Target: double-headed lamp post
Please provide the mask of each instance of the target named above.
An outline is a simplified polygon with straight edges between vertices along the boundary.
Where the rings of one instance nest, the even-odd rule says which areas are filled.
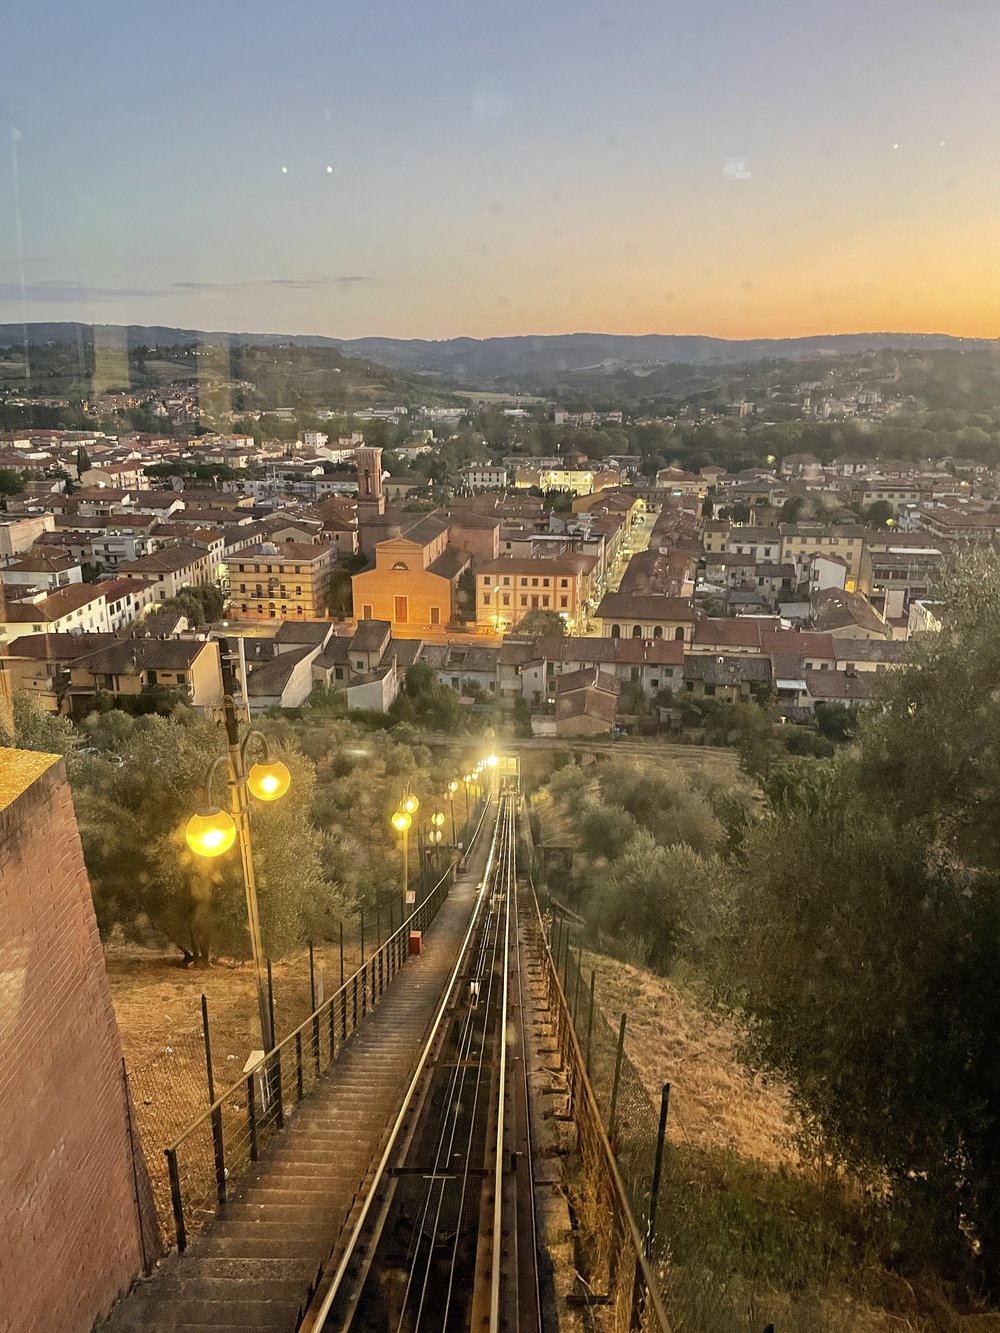
[[[419,808],[419,800],[414,796],[405,792],[400,807],[392,816],[391,821],[392,827],[401,835],[403,866],[403,921],[406,917],[406,910],[409,900],[408,873],[409,862],[408,851],[408,836],[413,816]]]
[[[241,741],[233,698],[227,695],[224,701],[224,718],[227,732],[228,754],[212,761],[206,778],[204,807],[189,819],[185,831],[186,840],[193,853],[206,858],[219,857],[238,842],[247,909],[248,923],[256,979],[261,1032],[265,1052],[272,1050],[275,1045],[266,986],[251,838],[249,793],[259,800],[269,802],[280,798],[289,790],[291,777],[284,762],[271,760],[266,738],[258,731],[251,729]],[[212,786],[217,772],[222,765],[227,765],[231,813],[224,811],[212,800]],[[248,749],[253,741],[263,746],[263,761],[247,766]]]
[[[439,811],[435,811],[430,816],[429,820],[431,827],[428,833],[428,841],[433,848],[439,849],[441,843],[443,838],[442,827],[445,821],[445,816],[443,812]],[[440,862],[437,867],[440,871]]]

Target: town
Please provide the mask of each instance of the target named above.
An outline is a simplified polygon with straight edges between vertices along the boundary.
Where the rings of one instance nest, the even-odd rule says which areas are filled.
[[[296,413],[278,408],[257,412],[252,433],[189,432],[199,416],[197,385],[103,395],[90,404],[98,419],[139,409],[169,420],[171,434],[22,427],[0,437],[6,508],[0,520],[1,630],[7,684],[46,711],[81,717],[99,700],[165,712],[178,698],[198,710],[216,710],[233,682],[253,713],[302,707],[316,692],[340,692],[345,709],[385,714],[397,698],[409,667],[422,662],[473,716],[489,709],[539,736],[688,732],[707,701],[765,704],[791,724],[869,704],[877,674],[906,660],[908,640],[940,627],[939,581],[959,553],[997,543],[996,469],[987,457],[890,458],[854,452],[788,452],[736,470],[710,463],[691,471],[679,457],[649,471],[639,453],[605,452],[607,442],[626,443],[627,414],[529,406],[487,409],[504,438],[497,445],[470,430],[484,414],[458,407],[374,407],[347,419],[344,434],[295,427]],[[815,398],[816,383],[794,383],[800,417],[896,412],[902,408],[855,374],[850,399]],[[8,399],[8,408],[66,407],[65,399]],[[457,463],[448,445],[462,436],[479,458]],[[550,454],[526,453],[518,436],[555,444]],[[741,398],[722,415],[745,419],[757,406]],[[579,451],[580,434],[599,441],[597,457]],[[221,385],[233,395],[254,389],[243,382]]]

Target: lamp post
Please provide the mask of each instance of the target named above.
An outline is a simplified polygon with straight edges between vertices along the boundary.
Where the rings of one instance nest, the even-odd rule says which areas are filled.
[[[439,851],[440,845],[443,838],[442,827],[445,821],[445,816],[443,812],[439,811],[435,811],[430,816],[429,822],[431,827],[428,833],[428,841],[430,845]],[[440,871],[440,858],[438,861],[438,871]]]
[[[466,823],[468,826],[470,819],[470,788],[474,779],[472,773],[466,773],[463,778],[465,789]]]
[[[447,791],[447,798],[450,804],[452,832],[452,843],[453,847],[457,848],[457,836],[455,819],[454,804],[455,794],[458,789],[459,784],[457,780],[454,780],[449,783]]]
[[[408,834],[412,821],[411,813],[404,808],[401,808],[395,812],[391,818],[392,827],[401,834],[403,865],[403,921],[406,917],[406,910],[409,893],[408,888]]]
[[[285,763],[271,760],[266,739],[261,732],[251,729],[241,741],[233,697],[226,695],[223,707],[229,753],[214,759],[206,777],[204,806],[187,823],[185,834],[188,845],[199,856],[213,858],[223,854],[238,842],[256,981],[261,1032],[265,1052],[272,1050],[275,1045],[265,978],[251,837],[248,793],[265,802],[276,800],[286,793],[290,785],[290,773]],[[227,765],[231,802],[231,815],[213,803],[211,792],[213,780],[221,765]],[[247,769],[247,755],[250,744],[256,740],[264,746],[264,758]]]
[[[499,598],[501,590],[500,585],[496,585],[493,589],[496,609],[497,634],[500,635],[502,629],[500,603]]]

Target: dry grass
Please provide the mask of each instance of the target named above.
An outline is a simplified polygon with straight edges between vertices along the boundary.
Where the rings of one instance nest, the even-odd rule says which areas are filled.
[[[596,970],[599,1002],[606,1015],[627,1012],[626,1050],[656,1105],[664,1080],[671,1083],[669,1138],[706,1150],[731,1150],[772,1167],[797,1167],[800,1160],[792,1139],[797,1127],[787,1090],[780,1082],[752,1076],[736,1058],[737,1034],[733,1027],[704,1008],[672,981],[601,955],[585,955],[585,966]]]

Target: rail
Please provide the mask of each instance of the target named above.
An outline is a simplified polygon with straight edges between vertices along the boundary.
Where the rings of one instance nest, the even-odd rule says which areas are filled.
[[[412,1076],[387,1139],[380,1159],[373,1172],[336,1267],[322,1283],[310,1308],[299,1326],[299,1333],[312,1333],[350,1323],[372,1255],[363,1254],[366,1236],[371,1247],[378,1242],[372,1238],[384,1222],[383,1189],[411,1117],[411,1111],[420,1101],[425,1072],[431,1064],[447,1020],[453,1012],[453,1000],[484,915],[489,913],[489,888],[497,855],[501,818],[498,814],[474,909],[454,966],[446,984]],[[442,1163],[438,1163],[428,1176],[428,1189],[441,1177]],[[459,1053],[453,1071],[457,1077],[464,1063]],[[347,1278],[353,1275],[353,1291]],[[381,1204],[383,1216],[376,1218]],[[481,830],[485,811],[476,832]],[[407,1284],[412,1280],[412,1267]]]
[[[587,1229],[592,1250],[591,1287],[603,1277],[606,1288],[600,1304],[611,1311],[614,1333],[648,1330],[670,1333],[670,1326],[640,1231],[601,1116],[598,1100],[587,1071],[586,1060],[575,1030],[571,1010],[550,949],[533,883],[529,872],[530,894],[534,910],[525,914],[524,931],[542,973],[558,1051],[567,1080],[570,1112],[576,1125],[585,1181],[593,1194],[588,1211],[595,1220]]]
[[[452,886],[460,860],[456,857],[424,899],[353,975],[273,1049],[225,1089],[165,1150],[177,1249],[184,1252],[190,1235],[200,1230],[227,1198],[236,1180],[257,1161],[273,1137],[281,1131],[290,1112],[315,1087],[407,961],[410,931],[427,929]],[[485,802],[465,854],[479,837],[489,802]]]

